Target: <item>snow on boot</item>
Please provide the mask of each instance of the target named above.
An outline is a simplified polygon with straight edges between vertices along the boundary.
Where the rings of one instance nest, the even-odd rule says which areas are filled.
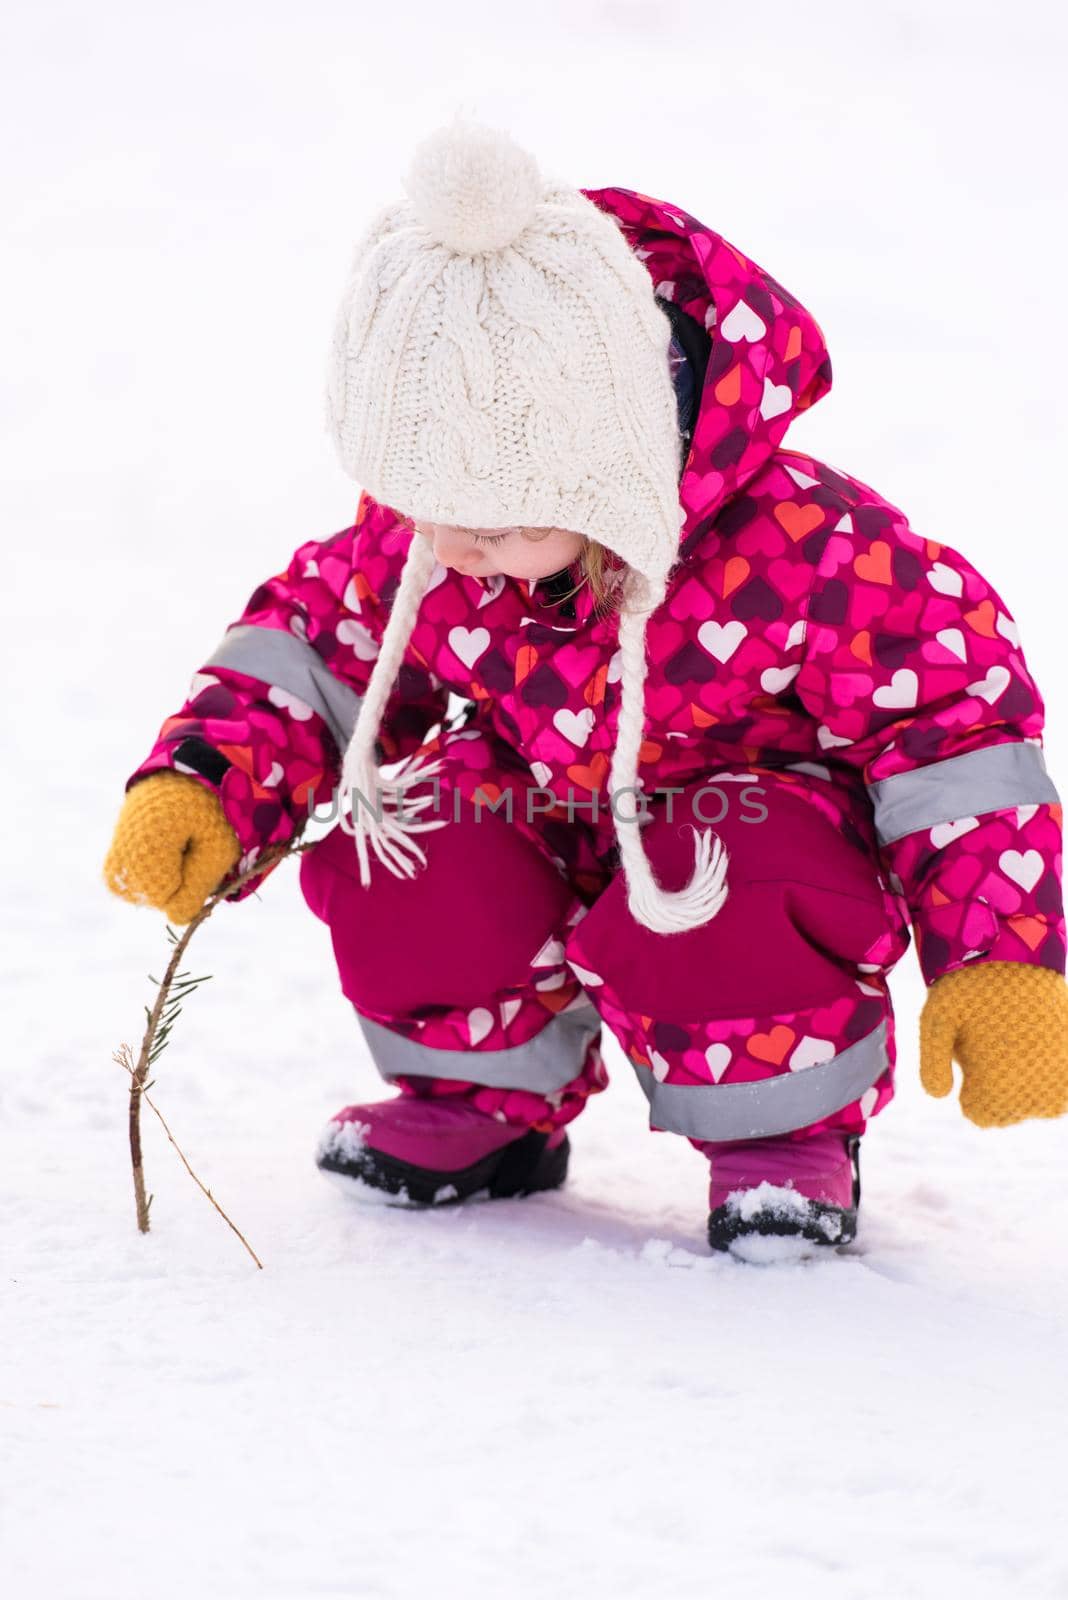
[[[319,1169],[344,1181],[344,1187],[358,1198],[396,1205],[427,1206],[458,1202],[483,1193],[490,1198],[512,1197],[559,1187],[566,1178],[570,1146],[563,1128],[548,1133],[519,1129],[490,1117],[459,1098],[432,1099],[403,1096],[387,1101],[344,1108],[326,1125],[315,1160]]]
[[[858,1136],[829,1132],[799,1140],[767,1139],[702,1146],[712,1166],[708,1236],[711,1247],[757,1261],[808,1253],[807,1246],[834,1247],[850,1242],[855,1236],[860,1193]]]

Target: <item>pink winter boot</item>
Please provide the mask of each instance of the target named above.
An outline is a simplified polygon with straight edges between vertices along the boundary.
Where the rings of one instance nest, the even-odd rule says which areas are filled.
[[[344,1177],[348,1191],[360,1198],[401,1205],[426,1206],[456,1202],[484,1192],[490,1198],[512,1197],[559,1187],[566,1178],[570,1147],[564,1128],[543,1132],[513,1127],[484,1114],[459,1097],[429,1098],[401,1096],[388,1101],[344,1108],[326,1126],[315,1157],[320,1170]]]
[[[855,1236],[860,1192],[858,1136],[827,1132],[796,1140],[784,1138],[701,1145],[711,1162],[709,1241],[713,1249],[725,1250],[754,1236],[794,1239],[831,1247],[850,1242]]]

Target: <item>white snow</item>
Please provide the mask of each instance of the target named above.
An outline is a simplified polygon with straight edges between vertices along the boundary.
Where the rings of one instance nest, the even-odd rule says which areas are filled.
[[[902,1048],[899,1097],[866,1139],[861,1232],[840,1256],[752,1266],[706,1252],[704,1166],[685,1142],[645,1133],[642,1097],[612,1045],[613,1084],[574,1129],[573,1181],[559,1195],[418,1212],[348,1205],[312,1166],[317,1132],[337,1107],[381,1092],[336,984],[327,930],[307,913],[292,869],[198,934],[188,966],[216,977],[192,997],[158,1066],[155,1096],[193,1163],[266,1263],[259,1273],[183,1171],[151,1116],[144,1125],[154,1231],[137,1236],[125,1141],[125,1081],[110,1052],[138,1028],[166,944],[160,916],[110,899],[99,876],[123,781],[257,582],[351,518],[355,502],[323,435],[321,389],[332,315],[357,233],[374,207],[395,195],[414,140],[458,109],[509,124],[550,170],[587,186],[616,183],[672,200],[720,227],[810,304],[829,337],[837,385],[794,438],[900,501],[923,532],[963,549],[1008,599],[1050,707],[1050,769],[1068,785],[1063,654],[1064,221],[1057,150],[1065,42],[1062,10],[1041,3],[709,6],[706,1],[368,6],[337,0],[65,4],[14,7],[6,20],[0,101],[6,172],[2,272],[6,870],[2,962],[6,1056],[0,1112],[0,1580],[13,1600],[312,1600],[318,1596],[793,1597],[998,1600],[1068,1595],[1063,1503],[1066,1466],[1065,1124],[982,1133],[916,1087],[915,1024],[921,991],[911,954],[897,982]]]
[[[819,1229],[829,1241],[841,1238],[841,1219],[832,1213],[821,1216],[814,1215],[808,1201],[791,1187],[774,1185],[765,1180],[751,1189],[730,1193],[724,1203],[728,1210],[738,1215],[746,1222],[751,1222],[762,1214],[817,1222]]]

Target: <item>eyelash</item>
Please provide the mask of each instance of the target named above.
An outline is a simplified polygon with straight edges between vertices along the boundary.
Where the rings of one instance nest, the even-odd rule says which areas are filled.
[[[493,545],[505,541],[516,530],[510,529],[498,535],[490,537],[479,534],[471,530],[466,530],[476,545]],[[413,532],[418,532],[413,521],[408,523]]]

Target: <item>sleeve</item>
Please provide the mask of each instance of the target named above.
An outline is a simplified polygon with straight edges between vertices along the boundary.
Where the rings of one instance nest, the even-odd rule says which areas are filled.
[[[243,854],[232,876],[248,869],[266,846],[288,841],[311,808],[329,801],[340,780],[341,761],[376,657],[413,532],[364,493],[354,525],[324,541],[302,544],[284,571],[262,583],[194,677],[185,703],[166,719],[148,756],[127,779],[126,788],[156,770],[171,769],[189,773],[219,796],[225,814],[239,840]],[[448,693],[410,648],[380,724],[378,758],[389,763],[412,753],[446,713]],[[260,887],[267,873],[253,877],[235,898],[242,899]]]
[[[991,585],[957,552],[914,535],[901,518],[870,542],[838,536],[827,542],[807,604],[797,695],[818,722],[818,742],[826,757],[861,772],[872,804],[876,835],[895,890],[907,901],[926,982],[976,960],[1012,961],[1065,970],[1065,930],[1061,883],[1062,815],[1057,792],[1047,773],[1042,748],[1044,705],[1026,665],[1013,617]]]

